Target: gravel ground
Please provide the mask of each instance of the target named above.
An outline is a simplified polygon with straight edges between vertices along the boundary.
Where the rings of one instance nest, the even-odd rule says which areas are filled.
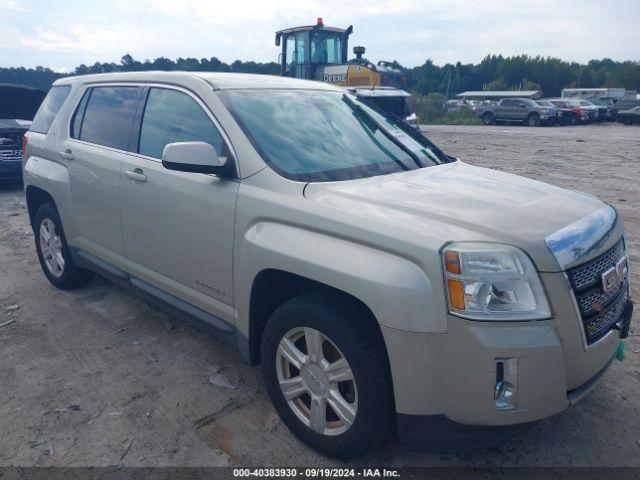
[[[175,320],[171,315],[97,278],[87,289],[70,293],[56,290],[45,280],[37,260],[21,188],[0,186],[0,324],[14,320],[0,329],[0,466],[100,466],[331,465],[336,464],[301,445],[280,422],[268,400],[257,368],[246,366],[236,351]],[[615,205],[625,219],[631,247],[634,294],[637,302],[640,266],[640,128],[614,125],[549,128],[424,126],[425,133],[448,153],[477,165],[499,169],[592,193]],[[429,455],[406,451],[393,442],[373,455],[358,459],[355,463],[391,466],[623,466],[640,466],[640,336],[634,335],[627,340],[627,360],[615,363],[598,388],[587,399],[558,416],[536,424],[513,439],[492,448],[455,456]],[[637,313],[631,331],[639,332]]]

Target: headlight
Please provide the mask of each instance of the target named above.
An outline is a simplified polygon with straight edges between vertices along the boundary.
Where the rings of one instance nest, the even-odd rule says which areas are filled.
[[[448,296],[449,312],[460,317],[477,320],[491,321],[502,320],[536,320],[550,318],[550,308],[537,271],[528,256],[518,248],[501,244],[466,242],[450,244],[443,251],[443,266]]]

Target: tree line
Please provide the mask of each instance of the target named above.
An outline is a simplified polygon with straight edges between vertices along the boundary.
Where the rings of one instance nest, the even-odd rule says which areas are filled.
[[[559,58],[522,55],[507,57],[500,55],[488,55],[478,65],[460,63],[438,66],[428,59],[424,64],[407,70],[409,78],[409,88],[415,92],[424,94],[438,92],[451,99],[455,94],[468,90],[542,90],[546,96],[559,96],[563,88],[583,88],[620,87],[640,91],[640,61],[626,61],[620,62],[609,59],[591,60],[585,64],[564,61]]]
[[[542,89],[546,96],[559,96],[563,87],[621,87],[640,91],[640,61],[591,60],[585,64],[564,61],[559,58],[522,55],[507,57],[500,55],[488,55],[479,64],[447,64],[439,66],[428,60],[422,65],[406,69],[396,62],[393,64],[405,71],[408,77],[408,89],[414,93],[425,94],[437,92],[451,99],[456,94],[466,90]],[[80,65],[70,74],[75,75],[123,71],[174,70],[253,73],[277,75],[281,70],[276,62],[263,63],[250,61],[246,62],[238,60],[228,64],[215,57],[209,59],[181,58],[174,60],[162,57],[151,60],[138,61],[128,54],[118,63],[96,63],[92,65]],[[0,83],[24,85],[44,90],[48,90],[53,81],[66,75],[44,67],[28,68],[0,68]]]

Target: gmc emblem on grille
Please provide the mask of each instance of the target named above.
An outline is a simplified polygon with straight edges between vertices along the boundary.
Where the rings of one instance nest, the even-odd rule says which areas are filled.
[[[601,277],[602,281],[602,286],[604,293],[610,293],[616,290],[626,279],[628,272],[626,256],[623,256],[616,264],[616,265],[603,272]]]

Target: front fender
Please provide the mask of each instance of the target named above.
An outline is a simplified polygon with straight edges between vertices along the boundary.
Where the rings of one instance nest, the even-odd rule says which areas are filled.
[[[419,332],[446,332],[446,317],[440,285],[434,286],[419,266],[403,257],[344,239],[286,224],[266,221],[253,224],[243,235],[236,260],[236,295],[238,310],[239,330],[247,335],[249,331],[249,311],[253,281],[262,270],[274,269],[292,273],[321,283],[345,292],[357,298],[370,308],[380,325],[396,329]]]

